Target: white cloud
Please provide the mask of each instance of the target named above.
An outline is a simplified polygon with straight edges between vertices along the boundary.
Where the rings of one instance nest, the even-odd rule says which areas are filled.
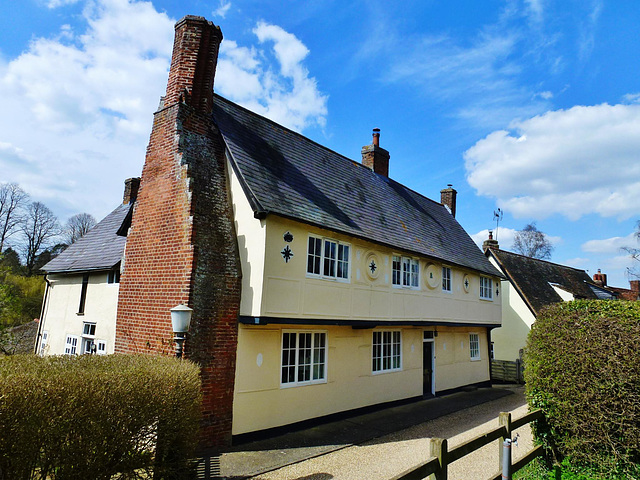
[[[250,109],[290,128],[300,131],[312,125],[324,126],[326,122],[328,97],[319,91],[315,78],[311,77],[303,62],[309,53],[308,49],[297,37],[278,26],[259,22],[253,31],[261,45],[272,44],[271,50],[254,47],[250,48],[238,46],[236,42],[226,40],[222,43],[216,76],[216,91]]]
[[[493,238],[497,240],[499,244],[499,248],[503,250],[513,250],[513,248],[515,237],[519,230],[506,227],[500,227],[497,230],[492,228]],[[470,236],[479,247],[482,247],[483,242],[488,239],[488,235],[489,229],[484,229]],[[563,241],[561,237],[544,234],[545,238],[553,245],[556,246],[562,243]]]
[[[581,247],[583,251],[591,253],[604,254],[619,253],[622,248],[627,247],[637,248],[638,242],[635,232],[623,237],[613,237],[605,239],[591,240],[583,243]]]
[[[551,111],[523,121],[513,122],[510,131],[502,130],[493,132],[465,152],[464,156],[468,183],[477,190],[478,194],[496,198],[501,208],[520,218],[542,219],[557,213],[574,220],[589,213],[596,213],[605,217],[627,218],[637,214],[637,206],[640,202],[640,164],[638,160],[640,149],[640,105],[613,105],[604,104],[595,106],[577,106],[567,110]]]
[[[85,211],[99,217],[109,212],[122,196],[123,179],[140,175],[152,124],[152,116],[165,89],[173,42],[175,20],[157,11],[150,2],[129,0],[97,0],[87,2],[75,26],[61,25],[58,34],[47,38],[35,37],[21,55],[4,63],[0,57],[0,96],[3,100],[0,122],[0,170],[5,181],[17,181],[35,199],[46,203],[64,220],[66,216]],[[291,34],[274,25],[258,24],[259,41],[274,47],[273,61],[269,61],[269,51],[253,47],[241,47],[230,39],[222,43],[215,90],[299,131],[313,124],[323,125],[327,114],[326,99],[318,90],[315,81],[302,64],[309,50]],[[51,8],[63,5],[64,0],[51,0]]]
[[[212,12],[213,15],[217,17],[225,18],[231,6],[231,2],[230,1],[220,0],[218,8]]]
[[[79,2],[81,0],[49,0],[47,3],[47,7],[51,9],[57,8],[62,6],[74,4]]]

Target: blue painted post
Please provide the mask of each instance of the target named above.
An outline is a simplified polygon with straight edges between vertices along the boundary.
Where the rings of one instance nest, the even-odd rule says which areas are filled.
[[[511,467],[511,439],[505,439],[503,444],[502,467],[502,480],[512,480]]]

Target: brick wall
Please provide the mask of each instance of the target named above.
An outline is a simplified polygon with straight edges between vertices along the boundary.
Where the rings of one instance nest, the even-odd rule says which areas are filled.
[[[174,349],[169,309],[182,302],[194,310],[184,356],[200,364],[204,395],[201,446],[205,448],[230,444],[241,277],[239,257],[227,184],[227,174],[222,141],[210,118],[212,88],[218,47],[222,36],[218,28],[200,17],[186,17],[177,23],[172,65],[163,107],[156,113],[125,253],[125,265],[120,285],[115,348],[117,353],[148,353],[173,355]]]

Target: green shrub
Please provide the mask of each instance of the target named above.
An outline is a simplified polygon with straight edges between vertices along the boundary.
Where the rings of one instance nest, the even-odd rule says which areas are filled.
[[[192,473],[193,466],[189,460],[194,458],[199,427],[201,398],[198,368],[192,363],[165,357],[132,356],[114,355],[110,356],[40,357],[32,355],[0,357],[0,479],[84,479],[137,478],[181,478]]]
[[[566,457],[573,466],[601,473],[601,478],[610,478],[611,472],[622,475],[640,461],[640,356],[637,349],[640,344],[640,303],[617,301],[575,301],[553,305],[539,315],[530,332],[525,353],[526,392],[530,406],[544,410],[546,421],[534,424],[534,432],[553,461],[559,463]]]

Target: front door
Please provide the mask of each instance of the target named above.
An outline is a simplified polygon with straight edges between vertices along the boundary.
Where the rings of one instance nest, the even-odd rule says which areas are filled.
[[[433,386],[434,374],[433,370],[434,366],[433,350],[434,342],[432,341],[423,341],[423,396],[433,396],[434,392]]]

